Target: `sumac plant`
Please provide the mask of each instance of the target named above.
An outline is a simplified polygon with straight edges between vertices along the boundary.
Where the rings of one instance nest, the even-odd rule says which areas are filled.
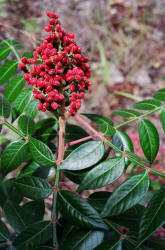
[[[165,173],[155,170],[154,164],[159,148],[159,137],[156,127],[147,117],[156,112],[160,113],[160,121],[165,132],[165,89],[158,90],[152,98],[135,103],[132,109],[124,109],[113,111],[113,114],[123,117],[125,121],[116,125],[107,117],[97,114],[78,114],[84,94],[90,86],[90,67],[88,63],[88,59],[74,40],[74,34],[68,33],[62,28],[57,14],[48,11],[49,23],[44,29],[48,33],[43,42],[33,53],[27,51],[20,56],[20,51],[25,46],[14,40],[5,40],[0,43],[0,82],[4,91],[4,95],[0,95],[0,117],[2,133],[0,138],[2,146],[0,173],[0,249],[26,250],[31,249],[91,250],[130,249],[165,249],[164,229],[165,219],[165,186],[154,193],[150,187],[150,176],[154,175],[165,179]],[[142,157],[134,153],[134,144],[122,127],[137,123],[140,144],[145,157]],[[96,190],[111,184],[123,176],[121,185],[116,184],[113,192]],[[142,171],[133,171],[132,175],[124,174],[131,168],[136,169],[136,167]],[[86,190],[94,190],[85,198],[82,192]],[[74,183],[70,186],[65,182],[66,177]],[[17,67],[21,67],[25,74],[17,73]],[[7,59],[10,54],[17,59]],[[85,191],[86,196],[90,191]],[[94,128],[98,126],[98,131]]]

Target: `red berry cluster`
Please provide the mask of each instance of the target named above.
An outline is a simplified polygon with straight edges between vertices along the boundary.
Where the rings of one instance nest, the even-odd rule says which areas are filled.
[[[34,51],[33,55],[34,57],[30,59],[24,57],[20,60],[23,62],[19,64],[19,67],[25,72],[24,77],[27,83],[33,85],[34,98],[38,99],[39,104],[38,109],[44,112],[47,110],[52,111],[59,110],[63,107],[66,107],[70,114],[74,115],[81,106],[81,100],[84,96],[85,89],[86,91],[91,84],[91,82],[87,80],[90,76],[90,67],[88,63],[88,58],[82,54],[82,48],[75,43],[74,38],[74,34],[68,33],[63,29],[61,28],[61,24],[58,19],[58,15],[49,11],[45,12],[49,18],[49,25],[45,25],[45,31],[51,33],[46,36],[42,44]]]

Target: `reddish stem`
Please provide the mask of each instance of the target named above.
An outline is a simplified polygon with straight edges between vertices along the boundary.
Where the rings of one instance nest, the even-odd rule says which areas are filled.
[[[85,121],[80,117],[76,115],[74,115],[75,120],[76,119],[81,123],[86,126],[89,130],[93,132],[95,136],[99,137],[100,139],[106,143],[107,143],[107,139],[103,136],[103,134],[97,131]]]
[[[70,142],[65,145],[65,149],[69,148],[68,147],[79,143],[93,138],[97,136],[95,135],[90,135],[92,136],[88,136],[81,139]]]
[[[58,157],[57,162],[59,165],[62,161],[63,155],[63,130],[60,129],[59,134],[59,142]]]

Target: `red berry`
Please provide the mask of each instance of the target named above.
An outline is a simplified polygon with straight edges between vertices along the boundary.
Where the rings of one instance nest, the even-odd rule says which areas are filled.
[[[54,25],[55,23],[55,19],[53,18],[52,17],[49,21],[50,26],[51,25]]]
[[[22,63],[26,64],[28,60],[27,61],[27,57],[24,57],[21,59]]]
[[[58,107],[58,104],[54,102],[51,104],[51,106],[55,111]]]
[[[74,39],[74,34],[72,33],[68,33],[68,37],[72,39]]]
[[[46,25],[45,27],[45,31],[48,32],[52,31],[51,30],[51,26],[50,25]]]
[[[26,73],[24,76],[24,79],[27,80],[30,78],[29,74]]]

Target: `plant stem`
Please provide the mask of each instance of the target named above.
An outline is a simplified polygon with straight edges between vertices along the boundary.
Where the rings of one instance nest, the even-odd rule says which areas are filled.
[[[117,229],[109,220],[105,219],[104,218],[105,223],[109,226],[111,227],[109,228],[112,228],[115,232],[121,236],[121,240],[122,238],[122,236],[125,236],[125,239],[131,243],[132,245],[136,247],[136,244],[131,240],[127,237],[127,235],[122,235],[124,234],[120,232],[121,231]],[[139,249],[138,247],[137,249]]]
[[[131,123],[141,119],[154,113],[160,110],[165,107],[165,104],[164,104],[159,107],[157,107],[153,110],[147,112],[141,115],[130,119],[124,122],[119,124],[114,127],[116,129],[120,128]]]
[[[84,125],[90,130],[98,137],[107,144],[113,149],[117,152],[121,154],[125,157],[129,159],[132,163],[132,161],[134,162],[140,167],[145,170],[151,173],[161,177],[165,178],[165,174],[159,172],[151,169],[149,169],[149,171],[148,170],[148,168],[142,163],[137,161],[134,157],[127,155],[127,153],[121,150],[117,147],[111,142],[104,137],[103,134],[98,132],[85,121],[80,117],[76,115],[74,117],[80,122]]]
[[[123,96],[130,99],[137,101],[141,101],[144,99],[140,97],[135,95],[130,94],[125,92],[119,91],[115,91],[114,93],[118,95]]]
[[[21,59],[19,55],[15,49],[14,46],[10,45],[5,39],[4,41],[12,51],[16,57],[19,63],[21,60]]]
[[[64,156],[64,150],[65,150],[64,146],[65,134],[66,118],[64,113],[62,114],[64,115],[59,118],[59,144],[58,155],[56,173],[54,186],[53,197],[52,212],[51,217],[53,224],[53,246],[57,248],[58,250],[59,243],[58,245],[57,232],[57,228],[58,212],[57,202],[58,198],[57,195],[59,187],[60,175],[60,173],[59,166],[63,160]]]
[[[92,136],[88,136],[81,139],[70,142],[65,145],[65,149],[69,148],[68,147],[79,143],[93,138],[97,136],[95,135],[90,135]]]
[[[122,154],[124,154],[124,152],[122,151],[112,143],[103,136],[103,134],[97,131],[85,121],[79,116],[75,115],[74,117],[80,122],[84,125],[90,130],[98,137],[112,148],[116,151]]]
[[[11,130],[15,133],[21,137],[26,140],[27,139],[25,135],[24,135],[16,128],[11,124],[5,120],[1,118],[0,120],[2,124],[9,128]]]

